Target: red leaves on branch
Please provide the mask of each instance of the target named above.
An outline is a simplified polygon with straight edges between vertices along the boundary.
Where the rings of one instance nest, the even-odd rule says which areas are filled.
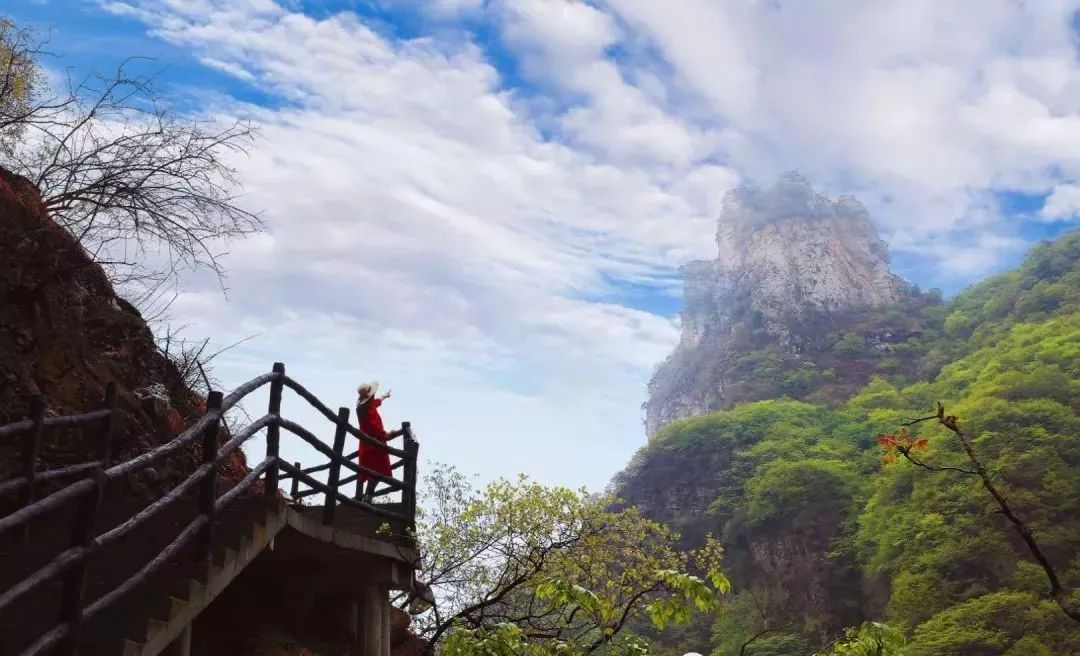
[[[877,443],[879,447],[888,452],[883,458],[883,463],[888,464],[894,461],[896,456],[894,452],[905,453],[915,452],[923,449],[927,446],[928,442],[927,438],[920,436],[911,436],[906,428],[902,428],[899,433],[880,435],[877,439]]]

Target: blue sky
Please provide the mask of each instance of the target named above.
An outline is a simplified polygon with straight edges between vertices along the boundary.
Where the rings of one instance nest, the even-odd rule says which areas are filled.
[[[678,340],[679,264],[714,255],[713,233],[723,193],[738,184],[768,184],[786,170],[800,170],[823,194],[853,194],[865,203],[894,254],[894,271],[923,287],[952,291],[1017,262],[1032,242],[1076,227],[1080,201],[1080,72],[1073,2],[1019,3],[987,0],[976,15],[963,2],[728,2],[717,0],[340,0],[8,0],[0,10],[51,35],[52,71],[110,70],[126,55],[154,58],[135,66],[160,72],[159,85],[185,111],[221,120],[244,116],[260,125],[261,138],[249,157],[235,161],[246,191],[243,202],[266,218],[267,234],[229,245],[229,298],[198,272],[187,276],[173,319],[220,340],[260,335],[224,356],[218,371],[227,386],[253,377],[278,359],[323,395],[348,405],[357,382],[376,377],[395,390],[387,421],[413,420],[424,440],[424,455],[489,478],[526,471],[543,481],[600,488],[643,442],[639,408],[650,372]]]

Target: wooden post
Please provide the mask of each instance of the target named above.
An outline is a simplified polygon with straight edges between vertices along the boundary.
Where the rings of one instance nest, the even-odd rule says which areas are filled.
[[[33,423],[32,428],[23,435],[21,454],[21,472],[25,482],[19,497],[19,507],[30,505],[34,501],[36,494],[35,486],[37,461],[39,456],[41,439],[44,428],[44,417],[46,405],[43,395],[33,395],[30,402],[30,418]],[[24,527],[22,535],[23,539],[29,539],[30,526],[28,522]]]
[[[114,381],[107,384],[105,396],[105,408],[109,410],[109,414],[103,422],[97,447],[97,458],[102,464],[102,468],[109,468],[111,453],[111,442],[120,418],[118,414],[117,386]]]
[[[323,513],[323,525],[332,525],[334,518],[337,500],[336,495],[339,486],[340,474],[344,453],[345,440],[347,433],[350,411],[347,407],[340,407],[338,414],[333,448],[334,452],[334,457],[331,461],[327,482],[328,490],[325,499]]]
[[[279,485],[279,468],[277,462],[280,444],[280,427],[276,421],[267,426],[267,445],[266,456],[275,458],[266,471],[264,483],[264,496],[270,500],[276,498]],[[284,383],[285,367],[283,363],[275,362],[271,371],[278,376],[272,382],[270,387],[269,414],[280,417],[282,395]]]
[[[418,455],[419,445],[413,435],[410,422],[403,422],[402,429],[404,436],[404,445],[406,453],[403,476],[405,487],[403,494],[404,509],[408,520],[408,528],[415,528],[415,521],[417,497],[416,491],[418,471]]]
[[[82,610],[82,600],[89,561],[93,556],[92,550],[94,546],[96,521],[107,479],[103,468],[98,467],[93,472],[91,477],[95,485],[80,500],[71,541],[73,546],[85,548],[87,552],[77,565],[70,568],[63,577],[60,616],[60,622],[68,624],[68,633],[58,652],[66,656],[78,654],[81,638]]]
[[[211,557],[213,542],[213,524],[215,512],[217,468],[216,458],[217,454],[217,436],[221,420],[220,413],[216,420],[210,423],[202,433],[202,464],[213,464],[201,483],[199,499],[199,512],[208,519],[202,533],[200,548],[198,555],[203,559],[207,560]],[[207,413],[219,412],[222,405],[223,396],[221,392],[211,391],[208,396],[207,403]]]
[[[291,481],[290,497],[295,503],[297,500],[297,496],[299,493],[299,488],[300,480],[298,475],[293,475]],[[292,463],[297,470],[301,469],[301,463],[298,461]]]

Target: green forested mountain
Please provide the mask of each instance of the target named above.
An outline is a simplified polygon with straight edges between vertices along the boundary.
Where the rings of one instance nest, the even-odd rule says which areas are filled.
[[[953,471],[929,472],[903,460],[885,465],[875,437],[895,431],[901,421],[930,413],[937,399],[961,419],[982,458],[1017,513],[1027,521],[1070,591],[1080,587],[1080,232],[1035,247],[1020,268],[978,283],[945,304],[913,303],[896,320],[920,328],[904,341],[882,348],[838,332],[832,348],[846,356],[854,352],[875,367],[875,378],[844,402],[810,394],[738,404],[731,409],[671,423],[660,429],[613,483],[617,494],[681,531],[689,547],[713,533],[726,545],[726,569],[737,591],[725,614],[711,626],[698,625],[661,639],[674,654],[709,645],[716,656],[735,655],[750,637],[769,628],[745,650],[755,656],[810,655],[829,643],[844,628],[868,619],[883,620],[905,632],[910,656],[1080,655],[1080,628],[1047,597],[1047,579],[976,479]],[[919,425],[930,444],[920,458],[938,465],[960,466],[967,462],[955,436],[936,424]]]

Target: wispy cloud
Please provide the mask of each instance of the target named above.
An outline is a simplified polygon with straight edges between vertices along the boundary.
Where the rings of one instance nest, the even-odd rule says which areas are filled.
[[[1077,205],[1069,186],[1080,176],[1080,74],[1071,22],[1074,2],[984,3],[917,2],[757,3],[629,0],[440,0],[425,17],[438,25],[428,34],[404,39],[348,8],[306,16],[297,6],[265,0],[109,0],[102,10],[141,21],[149,32],[276,99],[274,106],[258,107],[220,98],[204,110],[222,116],[246,113],[262,126],[262,140],[249,159],[238,161],[252,207],[265,211],[268,234],[232,246],[229,304],[196,280],[176,310],[209,334],[264,333],[261,339],[226,357],[225,372],[240,379],[277,356],[315,376],[328,394],[348,393],[359,379],[377,376],[398,390],[393,405],[429,429],[431,455],[491,474],[527,468],[543,479],[600,486],[641,441],[638,408],[652,364],[663,358],[678,335],[674,319],[619,304],[621,285],[668,290],[674,269],[686,260],[713,256],[713,223],[724,191],[743,181],[765,181],[794,167],[832,193],[856,193],[900,255],[918,253],[940,279],[971,279],[1023,249],[1023,220],[1000,211],[991,196],[1009,189],[1052,194],[1042,218],[1071,221]],[[386,11],[422,12],[423,2],[376,3]]]

